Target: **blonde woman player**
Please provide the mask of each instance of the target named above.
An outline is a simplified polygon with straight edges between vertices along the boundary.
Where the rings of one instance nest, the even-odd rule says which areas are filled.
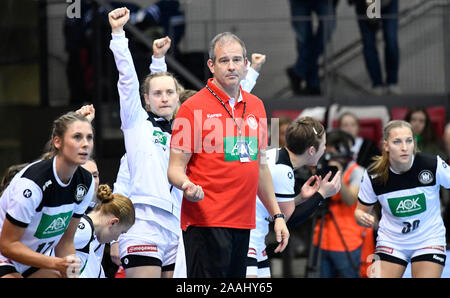
[[[93,131],[90,121],[85,117],[74,112],[69,112],[56,119],[53,124],[50,150],[43,159],[30,164],[19,172],[4,191],[0,200],[0,223],[2,227],[0,239],[0,277],[64,277],[75,274],[80,265],[79,260],[75,259],[74,235],[81,217],[85,213],[94,193],[95,184],[91,174],[80,166],[88,160],[93,147]],[[55,251],[55,257],[44,255],[53,247]]]
[[[361,226],[370,227],[374,226],[374,218],[371,213],[373,205],[378,201],[382,208],[382,215],[379,225],[374,264],[370,267],[372,277],[384,277],[389,278],[402,277],[407,265],[411,261],[412,277],[431,277],[436,278],[441,276],[446,259],[445,248],[446,243],[444,226],[440,211],[439,191],[440,187],[450,188],[450,168],[440,157],[417,153],[413,130],[409,123],[399,120],[395,120],[388,123],[384,129],[383,147],[382,154],[365,172],[360,187],[358,204],[355,213],[355,219]]]
[[[120,237],[119,246],[121,261],[127,277],[171,277],[173,273],[180,229],[179,220],[181,197],[181,192],[170,185],[167,178],[167,170],[169,158],[171,133],[171,120],[179,101],[180,86],[172,74],[165,72],[159,72],[148,75],[142,86],[146,107],[142,107],[141,102],[139,81],[136,74],[131,54],[128,47],[128,40],[123,29],[130,16],[128,8],[118,8],[108,14],[112,32],[110,47],[113,53],[119,74],[118,86],[120,99],[121,128],[124,134],[127,162],[130,175],[129,196],[135,206],[136,214],[136,222],[128,232]]]

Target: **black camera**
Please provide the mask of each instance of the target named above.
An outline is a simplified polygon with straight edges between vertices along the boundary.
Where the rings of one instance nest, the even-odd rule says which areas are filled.
[[[350,148],[354,143],[353,137],[349,134],[339,129],[335,129],[327,133],[327,150],[318,162],[317,167],[316,174],[321,176],[323,178],[329,171],[333,172],[329,180],[332,180],[338,169],[336,166],[329,166],[330,161],[334,161],[339,163],[342,169],[345,169],[347,165],[353,158],[353,154]],[[330,148],[334,148],[333,152],[330,152]]]
[[[330,182],[334,177],[338,170],[338,167],[329,165],[329,161],[333,159],[334,158],[338,158],[333,154],[329,153],[325,153],[319,161],[316,168],[316,175],[320,175],[323,179],[331,170],[332,173],[329,179]]]

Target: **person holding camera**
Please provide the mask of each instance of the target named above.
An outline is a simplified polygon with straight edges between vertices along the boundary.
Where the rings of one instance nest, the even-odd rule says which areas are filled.
[[[359,185],[365,169],[352,160],[352,153],[350,149],[353,143],[353,138],[347,133],[341,130],[335,130],[327,133],[327,144],[324,156],[319,164],[318,168],[328,168],[335,167],[342,172],[341,190],[329,199],[328,204],[325,208],[323,216],[317,222],[314,229],[313,243],[318,251],[320,249],[319,265],[320,263],[320,276],[325,278],[338,277],[354,278],[360,276],[361,248],[363,241],[364,229],[357,224],[354,218],[354,212],[358,196]]]

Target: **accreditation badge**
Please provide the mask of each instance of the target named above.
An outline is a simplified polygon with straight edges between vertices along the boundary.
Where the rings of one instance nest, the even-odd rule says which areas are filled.
[[[245,141],[239,141],[235,144],[237,145],[240,162],[250,162],[250,157],[248,143]]]
[[[237,161],[244,162],[257,161],[258,147],[258,139],[255,137],[224,137],[224,143],[225,161]]]

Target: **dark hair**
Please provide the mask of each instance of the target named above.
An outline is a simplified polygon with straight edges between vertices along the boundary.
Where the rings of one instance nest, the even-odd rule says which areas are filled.
[[[319,149],[320,141],[325,132],[323,125],[317,120],[313,118],[309,117],[302,117],[294,120],[290,123],[286,131],[286,147],[293,153],[299,155],[303,154],[309,147],[313,146],[317,150]]]
[[[11,181],[17,173],[21,171],[24,167],[28,165],[28,163],[22,163],[24,164],[19,164],[13,165],[7,168],[5,171],[0,183],[0,196],[2,195],[3,191],[7,188]]]
[[[406,122],[411,123],[412,114],[419,112],[422,112],[425,116],[425,125],[423,130],[421,134],[420,135],[420,139],[422,144],[426,144],[438,142],[438,138],[433,126],[426,108],[422,107],[416,107],[409,109],[409,110],[405,116],[404,119]]]
[[[327,133],[327,141],[326,146],[335,148],[336,152],[341,156],[345,158],[352,158],[351,146],[353,146],[354,142],[354,138],[348,133],[340,129],[335,129],[328,132]]]
[[[342,123],[344,117],[349,116],[353,118],[356,122],[358,125],[359,127],[360,123],[360,122],[357,116],[353,113],[349,111],[342,113],[337,120],[338,122],[338,127],[341,127]]]

